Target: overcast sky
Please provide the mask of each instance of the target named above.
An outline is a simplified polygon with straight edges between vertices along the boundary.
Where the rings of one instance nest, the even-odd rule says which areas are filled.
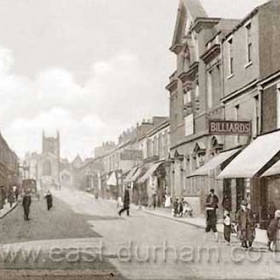
[[[0,0],[0,129],[9,144],[21,157],[27,151],[41,151],[41,135],[43,128],[48,136],[55,136],[56,129],[61,131],[61,156],[71,159],[78,153],[83,157],[92,156],[93,148],[106,140],[115,140],[122,131],[153,115],[168,115],[168,93],[165,89],[169,76],[175,69],[175,56],[168,51],[172,40],[179,0]],[[201,0],[210,16],[241,18],[258,4],[267,2],[263,0]]]

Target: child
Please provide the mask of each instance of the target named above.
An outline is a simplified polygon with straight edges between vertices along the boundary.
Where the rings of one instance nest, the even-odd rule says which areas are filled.
[[[274,218],[269,224],[267,231],[268,240],[269,240],[268,244],[268,248],[271,252],[272,250],[272,245],[276,245],[275,244],[277,240],[277,235],[279,227],[280,215],[280,210],[276,210],[274,217]]]
[[[173,216],[176,217],[178,213],[179,202],[179,198],[176,198],[176,199],[173,204]]]
[[[231,220],[229,211],[225,210],[224,213],[224,237],[227,242],[227,245],[230,245],[231,233],[232,229],[231,224]]]

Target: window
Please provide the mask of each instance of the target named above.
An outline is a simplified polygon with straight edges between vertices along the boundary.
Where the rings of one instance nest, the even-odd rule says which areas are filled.
[[[185,106],[190,103],[191,103],[191,90],[189,89],[186,91],[184,91],[184,104]]]
[[[251,23],[248,23],[246,26],[246,35],[247,51],[247,63],[253,62],[252,61],[252,44],[251,27]]]
[[[228,39],[228,50],[229,66],[229,76],[233,75],[233,41],[232,37],[229,41]]]
[[[260,115],[260,104],[259,95],[258,95],[254,97],[255,104],[254,121],[253,136],[257,136],[260,130],[259,131]]]
[[[213,94],[212,85],[213,87],[212,82],[212,72],[208,72],[207,75],[207,101],[208,107],[210,110],[213,106]]]
[[[195,96],[197,100],[199,97],[199,83],[197,79],[195,87]]]
[[[193,114],[191,114],[185,117],[185,136],[188,136],[194,134],[194,123]]]

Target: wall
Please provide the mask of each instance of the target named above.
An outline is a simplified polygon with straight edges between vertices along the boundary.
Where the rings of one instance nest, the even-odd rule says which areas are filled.
[[[276,125],[277,111],[276,107],[277,103],[277,87],[278,86],[274,85],[264,90],[262,96],[262,104],[263,108],[262,121],[262,132],[268,132],[273,130],[276,129]]]
[[[280,1],[273,1],[261,7],[259,13],[259,19],[260,41],[260,52],[259,54],[260,60],[261,78],[263,78],[270,74],[275,72],[280,69],[280,27],[279,29],[280,23]]]
[[[224,71],[224,92],[225,96],[243,87],[248,84],[254,80],[259,78],[260,74],[259,65],[259,25],[258,18],[257,14],[250,20],[251,24],[252,56],[252,61],[251,65],[248,65],[247,56],[247,40],[246,29],[245,25],[242,26],[233,33],[231,37],[229,37],[233,39],[232,49],[233,61],[233,74],[234,75],[230,76],[229,69],[229,60],[228,43],[228,39],[222,43],[222,51]]]

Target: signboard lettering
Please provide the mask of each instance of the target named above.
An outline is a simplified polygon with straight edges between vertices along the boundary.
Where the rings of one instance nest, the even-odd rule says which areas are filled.
[[[251,134],[251,122],[249,121],[232,121],[214,120],[209,120],[209,133],[212,134],[232,135],[247,135],[247,136]]]

